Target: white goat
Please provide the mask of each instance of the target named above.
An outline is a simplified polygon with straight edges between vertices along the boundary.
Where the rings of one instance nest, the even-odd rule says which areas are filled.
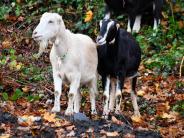
[[[75,111],[75,113],[79,112],[80,106],[80,88],[79,90],[80,85],[87,85],[90,90],[91,110],[92,114],[96,114],[95,99],[95,95],[97,91],[96,79],[97,61],[98,63],[96,45],[91,38],[85,35],[79,34],[75,34],[66,29],[62,18],[59,14],[55,13],[44,13],[42,16],[38,25],[34,31],[32,36],[35,40],[39,42],[41,47],[41,51],[39,51],[39,55],[44,51],[42,48],[46,48],[48,43],[49,42],[54,43],[50,53],[50,59],[52,66],[54,83],[55,95],[54,106],[52,109],[53,112],[60,112],[60,100],[62,88],[62,83],[70,83],[70,88],[68,96],[69,97],[68,106],[65,112],[66,115],[72,115]]]

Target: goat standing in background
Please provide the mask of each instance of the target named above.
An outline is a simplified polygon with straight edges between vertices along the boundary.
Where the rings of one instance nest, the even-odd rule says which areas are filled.
[[[160,24],[161,14],[162,9],[164,1],[165,0],[105,0],[106,5],[105,10],[105,15],[104,19],[110,19],[110,15],[112,11],[118,13],[123,14],[127,14],[128,16],[128,20],[127,31],[130,32],[139,32],[141,25],[141,16],[147,12],[151,12],[153,13],[154,23],[153,29],[155,30],[157,29],[159,24]]]
[[[69,94],[68,95],[69,99],[68,103],[68,107],[65,112],[66,115],[72,115],[74,112],[78,114],[80,107],[80,99],[81,101],[80,92],[80,85],[86,85],[90,88],[91,111],[92,115],[96,113],[95,100],[95,95],[97,91],[96,77],[97,63],[97,54],[96,45],[91,38],[85,35],[79,34],[75,34],[66,29],[62,18],[59,14],[55,13],[44,13],[42,16],[38,25],[34,31],[32,36],[36,41],[40,43],[41,49],[40,47],[39,56],[47,46],[48,42],[51,42],[53,45],[50,54],[50,60],[52,65],[54,84],[54,91],[55,89],[54,96],[55,94],[54,106],[52,109],[53,112],[60,112],[60,100],[62,89],[62,83],[66,83],[70,84]]]
[[[118,24],[114,21],[109,19],[105,19],[101,21],[100,22],[100,33],[98,37],[97,38],[97,43],[99,46],[97,50],[98,52],[98,65],[97,69],[102,78],[102,82],[105,100],[105,103],[103,111],[103,115],[106,116],[110,113],[109,112],[114,112],[114,106],[116,107],[115,109],[115,113],[119,113],[122,97],[122,91],[124,86],[124,82],[127,77],[131,78],[131,97],[133,105],[135,115],[140,116],[140,114],[137,102],[136,92],[135,91],[138,72],[138,68],[140,64],[141,58],[141,51],[139,46],[131,35],[124,30],[119,28],[119,24]]]

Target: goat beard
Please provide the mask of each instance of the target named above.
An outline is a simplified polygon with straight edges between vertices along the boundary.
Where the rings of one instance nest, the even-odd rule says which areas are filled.
[[[38,58],[45,52],[49,42],[46,40],[44,41],[40,41],[39,44],[39,51],[36,55],[36,58]]]

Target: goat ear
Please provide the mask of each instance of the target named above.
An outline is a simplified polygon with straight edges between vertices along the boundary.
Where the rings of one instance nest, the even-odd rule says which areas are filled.
[[[58,24],[61,24],[62,20],[62,16],[59,16],[58,20]]]
[[[117,29],[119,29],[120,28],[120,24],[116,24]]]

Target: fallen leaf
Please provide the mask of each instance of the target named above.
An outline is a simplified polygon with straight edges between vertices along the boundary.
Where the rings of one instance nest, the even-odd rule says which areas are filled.
[[[178,24],[180,29],[184,28],[184,21],[178,21]]]
[[[175,119],[176,117],[174,115],[166,113],[163,113],[161,117],[165,119]]]
[[[20,116],[18,119],[18,122],[20,126],[26,127],[30,126],[36,121],[42,120],[41,119],[41,117],[38,117],[25,115],[24,116]]]
[[[24,21],[24,17],[20,16],[19,18],[18,16],[18,21],[24,22],[22,21]]]
[[[20,70],[22,66],[20,65],[22,64],[17,64],[16,66],[16,70]]]
[[[142,123],[143,121],[141,117],[139,116],[133,115],[131,118],[133,122],[138,123]]]
[[[119,125],[123,125],[123,122],[122,122],[116,118],[117,117],[112,116],[112,122]]]
[[[23,127],[28,127],[30,125],[26,122],[19,122],[19,125]]]
[[[60,121],[56,121],[55,124],[56,127],[58,127],[62,126],[62,123]]]
[[[29,92],[29,88],[26,86],[22,88],[23,92],[25,92],[25,93]]]
[[[71,132],[67,134],[67,137],[74,137],[75,136],[75,132],[72,130]]]
[[[140,96],[144,96],[145,95],[145,91],[141,90],[139,90],[138,92],[137,90],[137,95]]]
[[[19,5],[21,2],[21,0],[16,0],[16,1]]]
[[[45,112],[43,118],[45,120],[49,122],[56,122],[56,118],[55,120],[56,114],[54,113]]]
[[[67,125],[66,130],[70,131],[74,129],[75,126],[73,125],[69,126],[68,127]]]
[[[11,42],[8,40],[6,40],[2,42],[2,45],[3,49],[7,49],[11,47]]]
[[[71,126],[72,125],[71,122],[65,120],[62,124],[62,128],[63,127]]]
[[[10,134],[2,134],[0,137],[1,138],[10,138]]]
[[[135,135],[133,134],[128,133],[124,135],[123,138],[135,138]]]
[[[93,16],[93,13],[90,9],[87,13],[86,11],[86,16],[84,20],[84,22],[88,22],[92,20]]]
[[[115,137],[119,136],[119,133],[116,131],[112,132],[108,132],[104,130],[102,130],[101,129],[100,134],[104,134],[109,137]]]

